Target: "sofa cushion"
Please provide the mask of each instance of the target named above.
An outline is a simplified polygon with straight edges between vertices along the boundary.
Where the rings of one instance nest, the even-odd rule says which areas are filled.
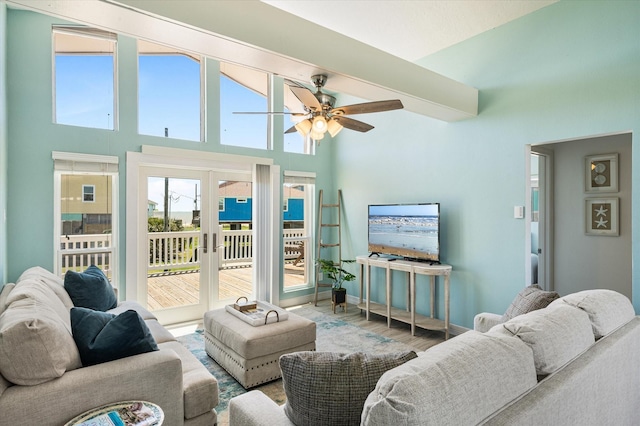
[[[73,337],[79,350],[83,365],[88,366],[143,353],[158,350],[157,345],[146,324],[135,311],[131,310],[117,315],[74,306],[71,310],[71,322]]]
[[[373,425],[465,425],[478,424],[488,416],[537,384],[532,351],[518,339],[472,331],[468,331],[433,347],[422,353],[417,358],[384,373],[366,400],[362,415],[362,424]]]
[[[305,351],[282,355],[279,361],[282,373],[283,385],[287,399],[284,410],[288,418],[297,425],[322,425],[359,424],[364,402],[367,396],[374,388],[377,381],[384,372],[416,357],[416,353],[412,351],[398,353],[378,354],[353,353],[349,354]]]
[[[13,283],[6,283],[2,288],[0,294],[0,315],[6,309],[8,296],[15,286],[15,284]]]
[[[550,304],[551,302],[559,297],[558,292],[544,291],[537,285],[536,284],[523,288],[512,302],[502,317],[502,322],[505,322],[515,317],[535,310],[544,308]]]
[[[489,333],[506,331],[510,335],[517,337],[532,349],[537,375],[546,375],[554,372],[587,349],[595,342],[588,316],[585,312],[568,305],[556,305],[556,306],[530,312],[512,319],[491,329]]]
[[[35,266],[24,271],[20,276],[16,282],[18,284],[25,280],[34,280],[51,288],[68,310],[73,307],[73,303],[68,293],[64,287],[64,280],[59,276],[39,266]]]
[[[159,351],[170,350],[176,353],[181,358],[183,378],[182,382],[184,397],[184,415],[185,419],[190,419],[211,411],[219,404],[219,392],[218,383],[216,379],[192,353],[184,346],[177,341],[158,343]]]
[[[92,309],[100,311],[104,311],[115,308],[117,304],[117,299],[113,288],[104,273],[95,265],[91,265],[86,271],[81,273],[70,270],[66,272],[64,280],[64,287],[69,294],[73,302],[74,306]]]
[[[137,312],[144,320],[157,320],[157,317],[145,308],[141,306],[138,302],[132,301],[122,301],[114,308],[107,311],[108,312],[117,315],[128,310],[133,310]]]
[[[19,297],[12,301],[0,317],[0,374],[13,383],[21,385],[34,385],[54,379],[61,376],[67,371],[81,367],[81,360],[67,323],[63,320],[50,303],[39,298],[36,293],[32,292],[35,297]],[[49,289],[50,297],[57,300],[56,296]],[[10,300],[18,289],[17,287],[10,294]],[[29,296],[26,292],[19,296]]]
[[[635,315],[634,309],[629,299],[625,296],[615,291],[603,289],[587,290],[571,294],[563,297],[553,302],[553,305],[566,304],[576,307],[587,313],[591,322],[593,333],[596,339],[606,335],[633,319]]]
[[[69,333],[71,333],[70,323],[69,310],[50,287],[34,279],[25,279],[16,284],[14,289],[10,292],[7,298],[7,306],[18,300],[30,298],[37,300],[41,305],[46,305],[54,311],[63,322]]]

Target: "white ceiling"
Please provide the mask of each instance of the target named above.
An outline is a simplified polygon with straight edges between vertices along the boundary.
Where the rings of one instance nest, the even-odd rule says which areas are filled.
[[[362,0],[263,0],[263,2],[401,58],[413,62],[438,51],[513,20],[553,3],[558,0]]]

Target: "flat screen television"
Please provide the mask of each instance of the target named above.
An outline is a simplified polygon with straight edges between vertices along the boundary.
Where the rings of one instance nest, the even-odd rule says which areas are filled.
[[[422,203],[418,204],[400,204],[368,205],[368,251],[372,254],[398,256],[407,259],[436,263],[440,263],[440,203]]]

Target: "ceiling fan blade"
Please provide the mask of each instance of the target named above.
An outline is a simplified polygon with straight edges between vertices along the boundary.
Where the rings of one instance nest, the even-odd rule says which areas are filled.
[[[342,116],[335,116],[331,118],[339,123],[339,124],[348,129],[357,131],[362,132],[367,132],[375,127],[366,123],[356,120]]]
[[[286,78],[284,78],[284,83],[289,86],[292,87],[305,87],[304,85],[296,81]]]
[[[322,106],[318,100],[312,92],[308,89],[304,87],[293,87],[293,86],[289,88],[299,100],[308,108],[316,110],[321,110]]]
[[[331,112],[332,114],[347,115],[369,113],[389,111],[403,108],[403,103],[399,100],[387,100],[383,101],[377,101],[343,106],[334,108]]]
[[[307,113],[302,113],[282,112],[233,112],[233,114],[251,114],[256,115],[260,114],[281,115],[301,116],[305,116],[309,114]]]
[[[293,133],[297,131],[296,127],[295,126],[295,125],[291,127],[284,132],[286,134]]]

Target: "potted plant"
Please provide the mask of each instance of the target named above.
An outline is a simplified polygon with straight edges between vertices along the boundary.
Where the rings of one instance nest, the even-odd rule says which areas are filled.
[[[342,263],[352,263],[356,261],[352,260],[341,260],[339,264],[329,259],[320,259],[317,261],[321,271],[325,277],[332,281],[332,301],[334,306],[346,303],[346,289],[341,286],[346,281],[351,281],[355,280],[356,276],[342,268]]]

